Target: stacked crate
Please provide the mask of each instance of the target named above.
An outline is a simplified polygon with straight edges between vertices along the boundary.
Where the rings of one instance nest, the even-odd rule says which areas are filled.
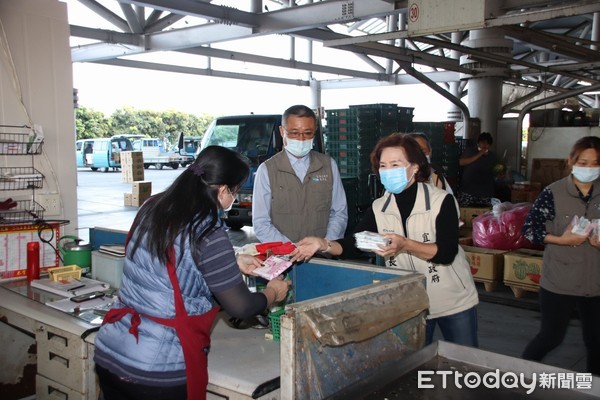
[[[347,234],[351,233],[354,227],[358,221],[360,217],[358,206],[358,198],[359,194],[358,189],[358,177],[342,177],[342,182],[345,193],[348,206],[348,221],[347,228],[345,233]]]
[[[412,108],[400,107],[394,104],[369,104],[365,105],[354,105],[347,109],[327,110],[327,125],[326,152],[337,162],[347,193],[349,216],[349,229],[357,222],[363,212],[382,191],[381,185],[371,171],[370,153],[380,138],[399,131],[408,131],[412,126]]]

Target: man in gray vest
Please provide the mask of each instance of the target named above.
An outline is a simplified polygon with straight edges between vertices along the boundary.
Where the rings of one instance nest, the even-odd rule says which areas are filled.
[[[317,130],[317,117],[311,109],[303,105],[296,105],[287,109],[282,116],[282,126],[279,127],[285,149],[260,165],[256,173],[253,191],[252,221],[255,234],[261,242],[287,241],[296,242],[307,236],[318,236],[333,240],[343,237],[348,221],[346,197],[337,165],[331,157],[312,150],[314,137]]]

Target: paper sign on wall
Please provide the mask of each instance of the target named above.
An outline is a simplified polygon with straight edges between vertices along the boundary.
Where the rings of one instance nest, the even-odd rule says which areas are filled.
[[[59,225],[53,225],[44,229],[41,237],[49,243],[43,242],[38,233],[38,227],[34,225],[19,225],[15,226],[0,226],[0,280],[23,277],[26,277],[27,257],[27,242],[40,242],[40,268],[42,271],[48,268],[58,266],[59,262],[58,256],[56,251],[57,239],[59,236]]]

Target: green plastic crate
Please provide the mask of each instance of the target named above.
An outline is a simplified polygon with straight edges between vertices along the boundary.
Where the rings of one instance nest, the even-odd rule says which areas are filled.
[[[269,312],[270,328],[273,338],[273,340],[278,342],[280,339],[280,320],[281,316],[285,314],[285,309],[281,309],[273,312]]]

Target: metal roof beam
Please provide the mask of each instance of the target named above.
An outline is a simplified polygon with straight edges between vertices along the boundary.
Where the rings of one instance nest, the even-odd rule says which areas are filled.
[[[199,47],[180,50],[180,52],[241,62],[247,62],[284,68],[297,69],[316,72],[348,76],[374,80],[381,80],[386,81],[390,79],[390,76],[384,73],[370,73],[362,71],[328,66],[291,60],[261,56],[245,53],[217,49],[209,47]]]
[[[575,44],[580,43],[588,45],[600,43],[595,42],[576,37],[571,37],[563,35],[557,35],[528,28],[517,26],[506,26],[501,28],[505,32],[508,37],[526,42],[533,48],[541,48],[550,53],[558,54],[565,57],[579,61],[600,61],[600,52]]]
[[[216,77],[247,80],[301,86],[310,86],[310,82],[306,80],[280,78],[260,75],[236,73],[232,72],[181,66],[124,59],[112,59],[108,60],[101,60],[94,62],[98,64],[110,65],[133,68],[146,69],[168,72],[182,73],[195,75]]]
[[[125,32],[129,31],[129,26],[127,21],[122,18],[97,2],[93,0],[78,0],[79,2],[87,7],[95,13],[122,31]]]
[[[359,45],[335,46],[337,48],[359,54],[368,54],[373,56],[377,56],[389,59],[402,59],[403,61],[412,62],[438,68],[443,68],[452,71],[464,73],[471,73],[468,69],[460,67],[458,60],[433,55],[420,51],[415,51],[404,48],[376,42],[360,43]],[[308,39],[326,42],[330,42],[335,38],[341,38],[346,36],[327,30],[321,29],[312,29],[307,31],[296,32],[294,35]]]

